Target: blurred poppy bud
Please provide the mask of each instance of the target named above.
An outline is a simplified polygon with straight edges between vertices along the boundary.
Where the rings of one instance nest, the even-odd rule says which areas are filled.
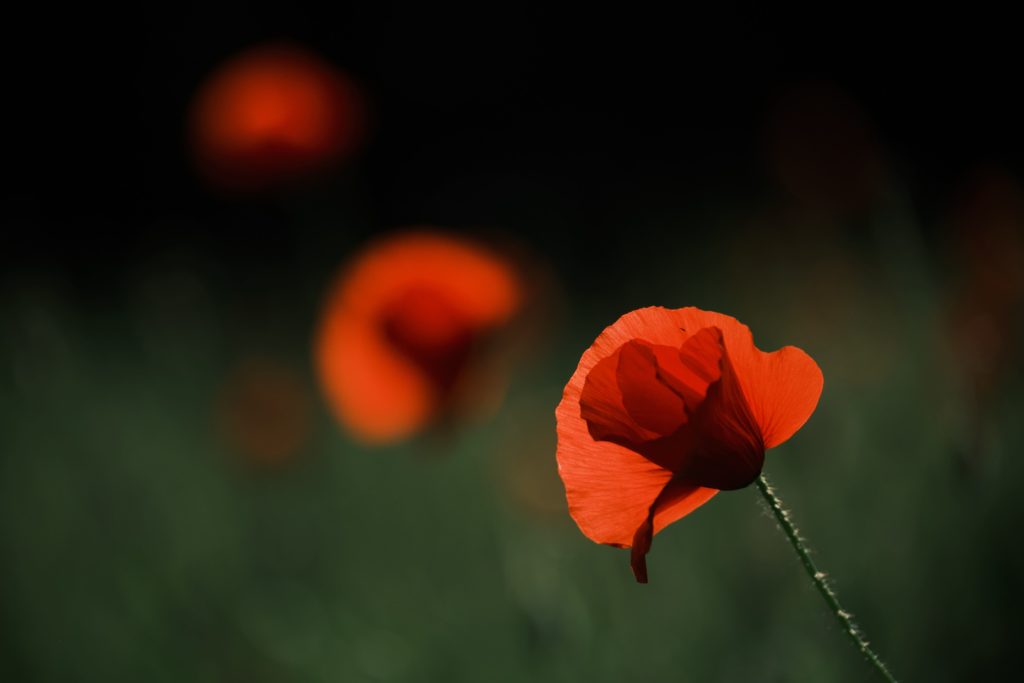
[[[234,57],[215,71],[199,89],[192,105],[190,124],[191,146],[200,171],[212,184],[226,189],[248,191],[265,189],[302,178],[348,156],[358,143],[363,127],[363,108],[356,88],[342,73],[311,53],[294,46],[272,45],[253,48]]]
[[[453,413],[456,407],[479,402],[480,375],[488,373],[487,358],[494,343],[521,308],[523,294],[517,270],[502,255],[475,242],[430,230],[417,230],[382,239],[356,255],[342,271],[327,294],[315,343],[315,353],[321,385],[336,417],[357,439],[377,443],[401,440],[442,417]]]

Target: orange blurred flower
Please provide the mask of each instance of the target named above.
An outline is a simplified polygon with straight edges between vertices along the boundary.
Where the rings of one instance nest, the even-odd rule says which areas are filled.
[[[521,284],[513,266],[496,253],[473,242],[432,231],[422,230],[394,235],[368,247],[345,268],[328,293],[314,347],[321,384],[335,416],[358,438],[375,444],[406,438],[451,409],[467,392],[470,376],[480,368],[483,346],[493,332],[506,325],[520,309],[523,296]]]
[[[197,93],[192,108],[190,126],[192,147],[201,171],[214,184],[231,189],[254,190],[276,185],[319,169],[349,154],[357,143],[361,132],[363,115],[360,99],[354,85],[341,73],[311,53],[293,46],[273,45],[251,49],[233,58],[213,73]]]
[[[765,451],[786,441],[805,423],[816,407],[823,384],[821,370],[805,352],[792,346],[768,354],[755,347],[750,330],[732,317],[695,308],[671,309],[652,307],[630,312],[604,331],[582,357],[556,411],[558,439],[557,458],[572,517],[586,536],[599,543],[632,548],[631,565],[638,582],[647,582],[646,558],[654,534],[711,499],[718,491],[742,488],[753,482],[761,472]]]

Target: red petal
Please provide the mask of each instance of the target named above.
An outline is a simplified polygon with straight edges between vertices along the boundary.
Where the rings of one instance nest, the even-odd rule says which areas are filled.
[[[718,380],[721,375],[721,362],[724,352],[721,333],[712,327],[694,332],[677,350],[661,346],[652,347],[656,354],[659,372],[658,377],[680,395],[685,401],[688,413],[692,414],[698,405],[705,399],[709,385]]]
[[[646,556],[650,549],[653,535],[669,524],[681,518],[701,505],[719,492],[715,489],[689,485],[678,479],[673,479],[666,486],[656,500],[653,510],[635,532],[631,552],[631,567],[638,583],[648,583]]]
[[[595,440],[615,440],[616,442],[634,444],[656,439],[662,434],[639,423],[625,405],[623,393],[619,385],[619,369],[622,350],[616,350],[613,354],[600,360],[586,376],[580,396],[580,416],[587,422],[589,431]]]
[[[716,329],[704,329],[685,340],[679,349],[638,340],[629,341],[609,356],[600,360],[586,378],[581,395],[581,417],[587,421],[591,436],[596,440],[612,441],[640,453],[657,464],[677,472],[682,461],[693,447],[695,432],[683,429],[707,396],[709,385],[718,379],[724,350],[721,343],[721,335]]]
[[[581,414],[595,440],[611,441],[637,452],[691,484],[720,489],[736,489],[748,486],[760,472],[763,464],[764,450],[759,427],[750,414],[745,398],[722,346],[722,333],[716,328],[705,328],[696,332],[676,350],[638,340],[629,341],[597,364],[586,379],[581,396]]]
[[[636,530],[648,518],[651,507],[674,474],[632,450],[608,441],[595,442],[587,432],[586,423],[580,419],[566,420],[560,415],[558,457],[559,473],[565,485],[570,514],[585,535],[596,542],[630,548]]]
[[[686,456],[677,470],[677,478],[685,482],[722,490],[731,490],[747,487],[762,471],[765,451],[759,427],[752,416],[728,355],[723,358],[721,379],[710,387],[705,401],[701,403],[691,423],[694,434]]]
[[[671,434],[687,421],[687,407],[680,395],[666,384],[659,381],[659,372],[654,349],[663,350],[662,356],[671,357],[671,347],[652,347],[646,343],[635,340],[624,344],[618,351],[617,383],[622,395],[622,403],[630,417],[639,425],[659,436],[666,436]],[[584,406],[587,392],[585,386],[584,395]]]
[[[675,479],[669,483],[658,498],[653,519],[653,530],[655,534],[672,523],[682,518],[709,500],[718,493],[718,489],[697,486]]]
[[[823,387],[823,376],[817,364],[804,351],[790,345],[772,353],[763,352],[755,346],[749,328],[730,316],[689,307],[672,311],[664,311],[674,324],[691,331],[705,327],[717,327],[722,331],[726,348],[751,413],[760,428],[765,448],[773,448],[788,440],[809,418],[815,409]]]
[[[648,516],[634,534],[631,550],[631,567],[637,582],[643,584],[648,583],[648,575],[646,561],[646,555],[649,551],[651,546],[653,533],[653,526],[651,515]]]
[[[600,361],[610,356],[622,345],[632,340],[642,340],[650,344],[679,348],[688,337],[678,326],[671,311],[660,308],[648,308],[631,312],[603,331],[596,341],[583,355],[576,371],[565,388],[562,400],[556,410],[558,441],[557,457],[560,476],[565,484],[570,513],[584,534],[596,542],[626,547],[632,546],[636,531],[647,520],[652,507],[672,478],[673,472],[630,449],[612,442],[594,440],[581,413],[581,397],[587,377]],[[713,492],[694,486],[689,492],[675,491],[678,495],[655,511],[654,530],[660,530],[659,519],[673,521],[688,513],[710,498]]]
[[[772,448],[784,443],[804,425],[816,408],[823,386],[823,375],[814,360],[798,347],[788,346],[772,353],[765,353],[751,347],[746,354],[738,354],[734,361],[753,415],[761,427],[765,448]]]

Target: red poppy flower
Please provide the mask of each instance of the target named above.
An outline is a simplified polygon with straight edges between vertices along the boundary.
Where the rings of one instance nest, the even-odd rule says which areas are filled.
[[[422,231],[392,236],[363,251],[342,273],[327,296],[315,345],[320,379],[335,416],[356,436],[367,442],[396,441],[412,434],[447,410],[464,385],[469,370],[479,358],[481,347],[491,334],[508,322],[519,309],[522,291],[515,270],[503,257],[475,243],[434,232]]]
[[[318,169],[350,152],[357,142],[362,126],[362,109],[355,87],[339,72],[312,54],[295,47],[277,45],[255,48],[235,57],[214,73],[198,92],[192,109],[191,132],[195,155],[202,171],[215,184],[232,189],[253,190],[271,186]]]
[[[556,411],[558,439],[557,459],[571,514],[583,533],[596,542],[631,549],[631,565],[638,582],[647,583],[646,554],[656,533],[696,509],[721,490],[741,489],[754,481],[761,472],[765,451],[786,441],[805,423],[815,409],[824,382],[819,367],[804,351],[790,346],[769,354],[756,349],[750,330],[732,317],[695,308],[671,309],[652,307],[630,312],[604,331],[582,357]]]

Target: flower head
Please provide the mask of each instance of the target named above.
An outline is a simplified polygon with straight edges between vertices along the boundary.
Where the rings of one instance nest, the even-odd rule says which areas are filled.
[[[362,107],[355,87],[344,75],[314,55],[300,48],[284,45],[269,45],[251,49],[233,58],[215,72],[199,90],[193,104],[191,123],[192,144],[197,161],[203,174],[216,185],[234,190],[256,190],[280,184],[318,169],[349,153],[358,141],[362,126]]]
[[[374,443],[396,441],[413,434],[452,405],[488,336],[506,324],[519,310],[522,295],[520,283],[512,266],[496,253],[470,241],[425,229],[391,236],[364,250],[344,269],[329,292],[321,318],[315,349],[321,383],[335,415],[357,438]]]
[[[786,441],[805,423],[815,409],[824,382],[820,369],[804,351],[790,346],[768,354],[755,348],[750,330],[732,317],[695,308],[671,309],[652,307],[629,312],[604,331],[582,357],[556,411],[558,439],[557,459],[571,514],[583,533],[596,542],[631,549],[631,565],[638,581],[647,582],[646,556],[655,533],[696,509],[721,490],[741,489],[754,481],[761,472],[765,451]]]

